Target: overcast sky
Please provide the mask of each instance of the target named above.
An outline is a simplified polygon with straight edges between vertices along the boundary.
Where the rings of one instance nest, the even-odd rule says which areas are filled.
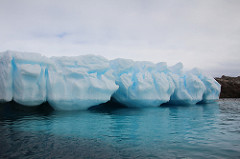
[[[221,76],[222,74],[236,76],[240,76],[240,0],[131,0],[37,0],[0,0],[0,51],[11,50],[33,52],[37,52],[47,56],[74,56],[86,54],[90,54],[101,55],[109,59],[119,58],[129,58],[135,60],[146,60],[156,62],[166,62],[171,65],[182,62],[187,69],[197,67],[214,76]]]

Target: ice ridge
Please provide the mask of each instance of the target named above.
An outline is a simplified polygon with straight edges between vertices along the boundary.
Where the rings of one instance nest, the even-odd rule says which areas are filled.
[[[39,105],[47,101],[55,110],[76,110],[87,109],[92,106],[98,105],[106,102],[113,98],[117,101],[129,107],[157,107],[164,103],[175,104],[182,104],[186,105],[200,103],[198,102],[206,103],[215,101],[219,98],[220,90],[220,85],[211,77],[206,75],[196,68],[184,73],[182,62],[170,67],[164,62],[155,64],[151,62],[141,61],[135,61],[127,59],[122,59],[108,60],[100,56],[90,55],[86,55],[74,57],[53,57],[49,58],[35,53],[27,53],[11,51],[0,53],[0,102],[8,102],[13,100],[18,103],[27,106],[34,106]]]

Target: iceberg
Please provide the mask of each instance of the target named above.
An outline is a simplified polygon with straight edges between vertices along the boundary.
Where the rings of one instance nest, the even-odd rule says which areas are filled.
[[[48,67],[46,75],[47,91],[47,100],[51,106],[55,109],[60,110],[71,110],[86,109],[92,106],[104,103],[110,100],[111,96],[119,87],[115,84],[115,78],[109,65],[109,61],[102,57],[98,56],[94,56],[86,55],[87,56],[71,57],[55,57],[50,59],[54,62],[54,67]]]
[[[172,79],[168,74],[166,63],[162,63],[154,64],[150,62],[135,62],[131,60],[121,59],[115,59],[110,62],[110,66],[114,71],[114,75],[116,79],[116,83],[120,88],[113,94],[113,98],[119,102],[127,106],[136,107],[154,106],[158,106],[169,101],[171,96],[174,92],[175,86]]]
[[[118,102],[129,107],[157,107],[164,103],[173,104],[182,104],[187,105],[192,104],[213,102],[219,98],[220,90],[221,86],[213,78],[206,75],[196,68],[186,72],[183,71],[183,64],[179,63],[169,68],[166,63],[162,62],[155,64],[151,62],[143,61],[135,61],[127,59],[120,59],[108,60],[101,56],[89,55],[85,55],[74,57],[53,57],[49,58],[35,53],[27,53],[11,51],[0,53],[0,102],[6,102],[13,101],[26,106],[37,106],[47,101],[55,110],[77,110],[88,109],[89,107],[108,102],[112,98]]]

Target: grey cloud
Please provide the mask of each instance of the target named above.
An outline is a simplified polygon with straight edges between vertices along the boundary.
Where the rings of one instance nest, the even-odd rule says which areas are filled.
[[[213,75],[218,75],[230,73],[233,75],[239,75],[240,71],[238,71],[240,58],[240,20],[238,15],[240,15],[240,1],[236,0],[171,0],[167,1],[155,0],[137,0],[129,1],[125,0],[119,1],[104,0],[100,1],[94,0],[81,1],[75,0],[64,1],[58,0],[44,0],[40,1],[24,0],[1,0],[0,5],[0,18],[1,22],[0,29],[0,52],[9,49],[22,51],[39,52],[49,56],[75,55],[86,54],[99,54],[111,59],[116,57],[131,58],[138,60],[149,60],[154,62],[165,61],[171,65],[180,61],[183,62],[186,68],[198,67],[203,69]],[[220,63],[224,63],[224,69]]]

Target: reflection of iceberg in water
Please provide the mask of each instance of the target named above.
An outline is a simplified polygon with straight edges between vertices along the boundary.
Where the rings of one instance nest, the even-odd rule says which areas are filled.
[[[203,128],[216,123],[219,110],[218,104],[188,106],[174,106],[144,109],[128,108],[120,108],[105,112],[102,108],[101,112],[97,110],[74,112],[53,112],[48,116],[34,116],[32,117],[27,116],[19,119],[14,123],[13,128],[17,130],[32,132],[42,132],[62,136],[67,136],[89,138],[98,138],[101,140],[112,142],[117,142],[121,140],[121,142],[128,142],[133,141],[138,143],[149,138],[149,143],[152,139],[163,140],[169,140],[173,139],[176,140],[174,134],[177,136],[178,140],[183,140],[185,134],[189,135],[200,128],[205,131],[201,133],[204,134],[209,135],[211,131]],[[31,120],[27,119],[31,117]]]
[[[29,145],[35,145],[37,149],[31,148],[32,152],[36,153],[53,154],[71,154],[76,158],[73,154],[90,154],[105,155],[105,158],[123,158],[126,154],[130,158],[136,158],[143,155],[142,159],[150,156],[168,158],[184,157],[201,158],[206,155],[211,156],[229,158],[239,155],[240,138],[239,133],[239,122],[240,118],[238,109],[240,102],[235,106],[231,106],[232,102],[227,102],[220,100],[219,103],[208,104],[204,105],[182,106],[166,106],[140,109],[115,106],[102,105],[85,111],[71,112],[62,112],[52,111],[48,113],[45,111],[14,111],[10,105],[2,106],[6,104],[0,106],[0,128],[2,135],[0,139],[4,143],[19,143],[17,139],[21,139],[20,146],[23,149],[29,149]],[[10,138],[5,139],[7,133],[12,133]],[[4,147],[7,153],[11,148],[11,144],[8,148]],[[43,150],[39,152],[39,146]],[[229,145],[224,148],[223,145]],[[121,155],[117,157],[114,155]]]

